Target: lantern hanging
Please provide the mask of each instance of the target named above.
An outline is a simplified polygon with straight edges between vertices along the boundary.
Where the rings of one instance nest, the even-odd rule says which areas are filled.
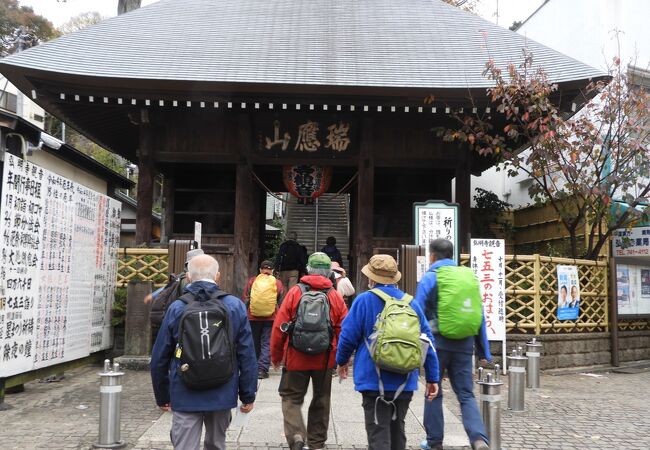
[[[290,194],[298,198],[299,203],[303,203],[308,204],[328,190],[331,182],[332,172],[331,167],[325,167],[309,165],[297,165],[293,166],[283,166],[283,178],[284,184]]]

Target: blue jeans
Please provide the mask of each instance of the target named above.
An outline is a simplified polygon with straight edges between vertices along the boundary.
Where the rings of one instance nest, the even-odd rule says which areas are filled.
[[[452,387],[460,404],[463,425],[471,444],[480,438],[488,444],[488,440],[473,391],[472,360],[472,354],[438,350],[437,354],[439,362],[441,382],[445,368]],[[427,436],[427,442],[432,446],[443,442],[444,434],[444,426],[442,388],[437,397],[431,401],[425,401],[424,414],[424,423]]]

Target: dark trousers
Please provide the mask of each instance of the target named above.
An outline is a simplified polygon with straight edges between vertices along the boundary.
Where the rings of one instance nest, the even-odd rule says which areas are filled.
[[[372,394],[362,393],[362,404],[364,409],[365,421],[369,450],[404,450],[406,446],[405,419],[411,399],[399,399],[394,401],[396,412],[396,419],[392,420],[393,414],[395,410],[392,405],[380,400],[376,402],[377,396]],[[375,412],[376,414],[378,424],[375,424]]]
[[[282,409],[284,420],[285,435],[290,448],[298,436],[309,445],[310,449],[323,449],[327,440],[327,434],[329,422],[332,375],[331,369],[306,371],[289,371],[284,368],[279,387],[279,393],[282,398]],[[305,426],[301,408],[311,379],[313,395],[308,411],[307,428]]]
[[[258,370],[268,373],[270,365],[270,340],[272,329],[273,321],[265,321],[251,320],[250,323],[252,335],[253,338],[255,351],[258,363]]]

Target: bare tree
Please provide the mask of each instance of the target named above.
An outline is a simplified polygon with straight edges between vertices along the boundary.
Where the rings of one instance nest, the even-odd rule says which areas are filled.
[[[124,14],[141,7],[141,0],[118,0],[118,12],[117,10],[118,15]]]

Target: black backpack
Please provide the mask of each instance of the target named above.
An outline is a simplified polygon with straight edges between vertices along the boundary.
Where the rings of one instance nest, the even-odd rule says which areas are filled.
[[[310,290],[310,286],[302,283],[297,283],[302,293],[295,317],[290,327],[291,345],[297,350],[304,353],[312,355],[320,354],[329,351],[333,335],[333,331],[330,318],[330,303],[327,295],[331,288],[324,290]]]
[[[170,304],[180,297],[182,294],[181,284],[186,275],[182,273],[178,276],[171,274],[170,276],[170,280],[166,286],[162,290],[153,300],[150,311],[150,322],[153,327],[160,327],[164,318],[166,312]]]
[[[192,293],[185,294],[179,299],[187,304],[185,309],[180,318],[178,341],[174,356],[179,360],[179,373],[185,385],[191,389],[204,390],[217,387],[229,381],[235,372],[236,364],[236,356],[230,324],[228,310],[221,299],[229,294],[218,289],[207,301],[197,301]]]

